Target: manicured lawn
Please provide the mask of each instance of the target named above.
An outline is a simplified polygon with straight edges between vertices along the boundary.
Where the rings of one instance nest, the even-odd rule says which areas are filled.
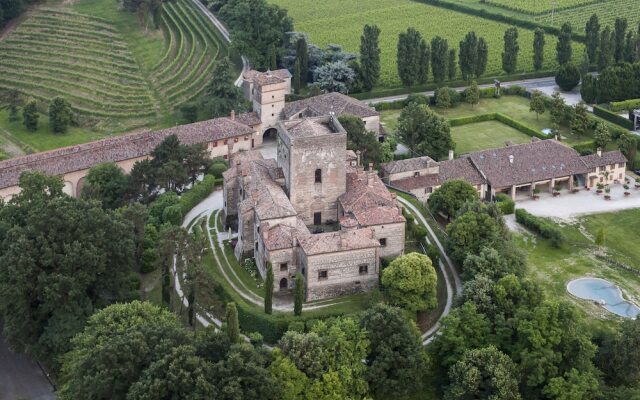
[[[640,271],[640,229],[640,209],[632,209],[618,212],[593,215],[584,218],[584,226],[588,229],[589,233],[595,236],[601,229],[604,229],[605,237],[605,244],[609,250],[609,254],[620,261]],[[631,189],[633,195],[637,195],[634,189]]]
[[[531,138],[521,132],[498,121],[488,121],[454,127],[451,128],[451,135],[456,145],[455,148],[457,154],[463,154],[488,148],[496,148],[503,147],[506,141],[510,141],[515,144],[526,143],[530,142]]]

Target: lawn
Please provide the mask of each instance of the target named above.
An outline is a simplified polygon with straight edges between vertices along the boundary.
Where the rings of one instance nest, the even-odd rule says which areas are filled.
[[[623,212],[594,215],[583,218],[572,224],[563,226],[562,230],[568,241],[560,248],[555,248],[547,241],[529,234],[516,234],[516,244],[527,252],[529,273],[543,288],[550,297],[562,300],[570,300],[588,315],[596,317],[590,321],[598,325],[607,325],[606,321],[618,321],[622,319],[587,301],[573,298],[566,292],[566,284],[571,280],[585,276],[592,276],[607,279],[621,287],[626,297],[638,303],[640,299],[640,277],[627,271],[616,268],[594,256],[605,251],[610,255],[619,253],[629,257],[637,257],[634,241],[637,236],[617,234],[628,224],[624,219],[630,215],[638,217],[640,210],[634,210],[629,212]],[[599,250],[592,240],[599,226],[596,222],[608,225],[607,231],[612,234],[606,242],[607,248]],[[620,221],[624,221],[622,225],[618,225]],[[635,235],[639,232],[636,227]]]
[[[503,35],[509,25],[410,0],[364,0],[347,2],[342,0],[330,0],[323,2],[311,0],[269,0],[270,2],[286,8],[294,20],[295,30],[308,33],[312,43],[323,47],[329,44],[340,44],[346,50],[355,53],[359,52],[360,38],[364,24],[377,24],[381,30],[380,40],[381,52],[381,80],[380,85],[385,87],[398,86],[400,82],[397,74],[396,57],[398,34],[410,27],[416,27],[429,42],[436,34],[449,40],[449,47],[458,48],[459,43],[468,32],[472,30],[488,41],[489,52],[486,76],[502,75],[501,62],[501,53],[503,49]],[[517,72],[532,72],[532,54],[533,30],[519,29],[520,51]],[[556,37],[548,35],[545,50],[545,69],[550,70],[556,68],[555,53]],[[582,44],[576,44],[574,53],[577,61],[582,53]]]
[[[463,154],[488,148],[496,148],[503,147],[506,141],[510,141],[515,144],[526,143],[530,142],[531,138],[521,132],[498,121],[488,121],[470,124],[451,128],[451,135],[456,145],[455,148],[457,154]]]
[[[583,224],[591,234],[595,236],[603,228],[605,235],[605,244],[609,250],[609,255],[623,263],[640,271],[640,247],[638,240],[640,237],[640,209],[632,209],[618,212],[593,215],[584,218]]]

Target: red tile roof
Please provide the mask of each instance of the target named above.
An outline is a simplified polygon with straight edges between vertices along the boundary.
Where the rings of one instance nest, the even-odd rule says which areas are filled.
[[[353,230],[345,230],[334,232],[324,233],[302,236],[299,239],[300,245],[307,256],[311,256],[321,254],[346,251],[379,247],[380,245],[374,236],[374,232],[372,228],[365,228]]]
[[[397,205],[397,201],[374,171],[363,171],[353,170],[347,174],[346,191],[339,199],[342,208],[347,215],[356,219],[361,226],[368,226],[404,222],[405,220],[400,211]]]
[[[379,116],[379,112],[366,104],[358,100],[337,92],[333,92],[286,104],[283,111],[285,118],[289,119],[297,114],[302,113],[308,117],[328,115],[333,112],[336,115],[348,114],[363,118],[366,117]]]

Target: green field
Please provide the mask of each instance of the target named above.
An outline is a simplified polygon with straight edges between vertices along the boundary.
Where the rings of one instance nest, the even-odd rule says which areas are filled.
[[[334,43],[342,45],[345,50],[358,53],[359,49],[360,35],[365,24],[377,24],[381,30],[380,40],[382,65],[380,86],[399,86],[396,63],[396,53],[398,34],[410,27],[416,27],[429,42],[433,36],[439,35],[448,39],[450,47],[457,48],[466,33],[473,30],[488,41],[489,49],[487,76],[503,74],[501,67],[501,53],[503,49],[503,35],[509,25],[409,0],[374,0],[346,2],[341,0],[330,0],[320,3],[310,0],[269,0],[287,9],[293,18],[296,31],[308,32],[311,42],[321,46]],[[532,72],[532,51],[533,31],[519,29],[520,50],[517,72]],[[545,69],[555,69],[555,37],[548,36],[545,51]],[[575,56],[577,60],[582,53],[582,45],[576,44]]]
[[[600,23],[603,27],[608,25],[613,29],[616,17],[625,17],[628,21],[628,29],[637,31],[640,20],[640,7],[637,0],[602,0],[604,1],[594,2],[580,7],[559,11],[553,16],[549,14],[540,15],[535,17],[536,21],[551,25],[559,26],[565,22],[570,22],[576,32],[584,33],[585,24],[593,14],[597,14],[599,18]]]
[[[495,148],[504,147],[506,141],[510,141],[515,144],[526,143],[530,142],[531,138],[517,130],[498,121],[488,121],[464,125],[451,128],[451,135],[456,145],[455,148],[457,154],[463,154],[488,148]]]
[[[600,229],[604,229],[605,235],[605,244],[609,250],[609,255],[623,263],[639,270],[640,270],[640,247],[637,241],[640,236],[640,209],[635,209],[618,212],[594,215],[584,218],[583,224],[594,236]]]
[[[26,132],[20,123],[9,124],[4,115],[0,113],[0,128],[14,136],[15,141],[20,141],[38,151],[76,144],[140,128],[162,128],[176,125],[178,121],[176,109],[182,104],[200,95],[204,89],[218,60],[229,55],[229,50],[212,24],[190,0],[179,0],[164,4],[158,30],[149,22],[147,29],[141,27],[136,14],[118,10],[117,2],[110,0],[81,0],[70,6],[48,4],[28,12],[25,19],[0,45],[0,89],[17,89],[27,97],[39,100],[39,109],[45,114],[49,100],[59,95],[70,101],[80,126],[63,135],[54,135],[48,132],[46,117],[41,114],[39,130],[33,133]]]
[[[598,2],[598,0],[555,0],[557,1],[549,0],[488,0],[487,3],[513,10],[531,14],[538,14],[551,12],[553,10],[561,10]]]

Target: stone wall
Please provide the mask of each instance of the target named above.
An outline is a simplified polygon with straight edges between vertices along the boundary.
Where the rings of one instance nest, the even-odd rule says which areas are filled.
[[[367,117],[362,119],[365,125],[366,130],[378,134],[380,133],[380,117],[378,116],[370,116],[372,117]]]
[[[405,237],[405,223],[403,222],[399,223],[384,225],[374,225],[369,227],[374,228],[375,238],[379,241],[382,239],[386,239],[386,245],[379,248],[379,256],[386,259],[390,258],[394,258],[403,254],[404,253]]]
[[[276,250],[267,252],[267,257],[271,260],[274,277],[274,286],[273,291],[276,292],[280,291],[280,284],[282,279],[286,279],[286,288],[281,290],[287,290],[293,288],[296,274],[298,270],[296,252],[294,248]],[[281,264],[287,264],[286,270],[281,270]]]
[[[253,85],[253,93],[252,97],[253,110],[257,112],[260,117],[262,123],[262,127],[266,129],[270,127],[274,127],[280,118],[285,105],[285,95],[290,93],[290,85],[288,81],[276,84],[260,86]]]
[[[308,256],[301,249],[299,253],[300,265],[304,271],[305,281],[305,300],[308,301],[329,298],[367,291],[377,287],[379,278],[379,261],[377,248],[361,249]],[[367,265],[367,271],[364,275],[360,273],[360,265]],[[319,271],[327,271],[327,279],[319,278]]]

